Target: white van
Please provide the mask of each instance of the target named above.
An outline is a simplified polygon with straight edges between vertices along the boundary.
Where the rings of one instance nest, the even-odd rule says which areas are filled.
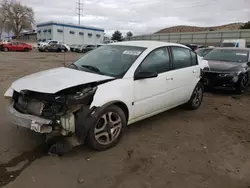
[[[246,46],[246,40],[244,39],[230,39],[226,40],[223,40],[223,41],[220,46],[221,47],[240,47],[245,48]]]

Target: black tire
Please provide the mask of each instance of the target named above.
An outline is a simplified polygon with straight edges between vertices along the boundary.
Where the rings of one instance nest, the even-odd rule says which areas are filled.
[[[28,48],[24,48],[24,52],[29,52],[29,49]]]
[[[235,92],[238,94],[242,94],[247,90],[249,79],[248,74],[242,74],[240,77],[238,82],[235,88]]]
[[[10,50],[6,47],[5,46],[3,50],[6,52],[8,52]]]
[[[99,151],[106,150],[113,147],[118,143],[122,136],[124,132],[124,130],[127,124],[125,115],[122,109],[114,105],[112,105],[105,108],[105,109],[101,111],[97,119],[93,123],[90,128],[87,135],[86,141],[87,145],[91,148]],[[100,126],[101,120],[103,120],[103,116],[108,113],[113,113],[120,117],[121,126],[118,134],[112,142],[104,144],[102,144],[97,140],[95,132],[96,128],[96,127]],[[111,134],[111,128],[113,128],[111,124],[111,126],[107,124],[107,126],[105,126],[104,130],[99,132],[107,133],[109,138],[110,138]],[[116,131],[115,129],[114,132]],[[100,135],[100,137],[99,140],[101,137]]]
[[[194,89],[194,90],[190,99],[186,104],[187,108],[191,110],[195,110],[199,108],[202,103],[203,98],[204,88],[203,84],[200,82],[198,82],[195,88]]]

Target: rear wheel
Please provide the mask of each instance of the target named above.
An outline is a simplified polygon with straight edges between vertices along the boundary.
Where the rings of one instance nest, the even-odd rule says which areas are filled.
[[[191,110],[195,110],[199,108],[201,104],[203,99],[204,87],[202,83],[200,81],[196,86],[194,90],[190,99],[187,104],[186,104],[189,109]]]
[[[240,78],[240,79],[237,85],[235,90],[237,94],[242,94],[247,90],[249,78],[247,74],[243,74]]]
[[[87,144],[92,148],[98,150],[105,150],[113,147],[118,143],[121,138],[123,134],[124,129],[126,126],[126,118],[124,113],[122,109],[114,105],[110,106],[109,106],[102,111],[95,122],[94,122],[89,131],[87,137]]]
[[[5,52],[8,52],[9,50],[6,46],[4,49]]]

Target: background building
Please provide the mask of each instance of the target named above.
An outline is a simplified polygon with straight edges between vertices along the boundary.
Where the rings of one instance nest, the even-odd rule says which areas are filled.
[[[162,33],[158,34],[144,35],[131,37],[130,41],[131,40],[154,40],[170,42],[186,44],[191,43],[195,44],[210,45],[218,46],[223,40],[228,39],[246,39],[247,44],[250,44],[250,29],[243,29],[241,30],[227,30],[213,31],[193,32],[189,32],[169,33]]]
[[[37,24],[37,40],[39,41],[52,40],[56,40],[65,43],[69,45],[74,44],[93,44],[93,45],[101,43],[103,41],[104,33],[104,29],[100,28],[84,26],[82,25],[68,24],[50,21],[51,22],[48,22]]]

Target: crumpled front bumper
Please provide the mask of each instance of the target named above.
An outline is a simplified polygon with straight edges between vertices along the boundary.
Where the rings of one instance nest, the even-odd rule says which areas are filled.
[[[9,119],[15,124],[19,126],[27,128],[36,131],[34,132],[44,133],[48,133],[52,131],[52,127],[47,125],[53,124],[52,123],[52,121],[44,118],[32,115],[27,114],[23,114],[17,111],[13,106],[13,104],[12,104],[8,106],[8,111]]]

